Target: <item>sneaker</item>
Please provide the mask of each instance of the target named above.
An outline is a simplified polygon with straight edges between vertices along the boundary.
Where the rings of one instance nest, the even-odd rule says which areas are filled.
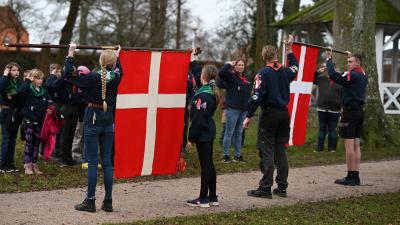
[[[336,152],[336,150],[334,149],[329,149],[331,150],[327,150],[332,153]]]
[[[19,169],[14,165],[16,164],[10,164],[4,168],[5,172],[9,173],[10,172],[19,172]]]
[[[104,199],[102,204],[101,209],[107,212],[112,212],[113,210],[112,203],[112,199]]]
[[[0,166],[0,173],[5,173],[3,166]]]
[[[323,150],[321,149],[317,149],[312,152],[319,153],[323,152]]]
[[[335,184],[344,185],[353,186],[360,185],[360,180],[352,177],[343,177],[345,178],[335,180]]]
[[[25,174],[30,175],[34,174],[34,173],[32,169],[32,163],[26,163],[25,165],[24,163]]]
[[[287,194],[286,189],[282,189],[278,187],[279,188],[276,188],[273,190],[273,194],[277,195],[281,197],[287,197]]]
[[[89,199],[85,198],[85,200],[80,204],[75,205],[75,210],[82,211],[92,212],[96,212],[95,201],[95,199]]]
[[[218,196],[214,196],[216,197],[209,197],[209,202],[210,206],[219,206]]]
[[[88,168],[88,162],[83,162],[85,163],[82,163],[81,167],[83,170],[87,170]]]
[[[224,155],[222,159],[222,162],[226,163],[230,163],[231,161],[230,157],[226,155]]]
[[[242,156],[238,156],[240,157],[235,156],[233,160],[233,162],[245,162]]]
[[[40,175],[44,173],[40,171],[37,164],[35,163],[32,164],[32,169],[34,173]]]
[[[207,199],[203,199],[197,198],[198,199],[190,200],[186,201],[186,204],[189,206],[195,207],[208,208],[210,207],[210,201],[209,201],[207,197]]]
[[[254,190],[249,190],[247,193],[248,196],[261,198],[265,198],[272,199],[272,194],[270,189],[264,189],[260,187],[258,189]]]

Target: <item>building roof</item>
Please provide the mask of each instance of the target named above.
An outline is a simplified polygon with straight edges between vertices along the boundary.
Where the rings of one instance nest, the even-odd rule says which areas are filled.
[[[18,19],[15,15],[11,8],[7,6],[0,6],[0,31],[8,28],[12,28],[16,27],[20,29],[19,30],[23,32],[27,32],[23,25],[22,25]]]
[[[306,8],[277,22],[270,25],[275,26],[281,27],[289,25],[297,25],[317,23],[328,23],[332,22],[334,17],[335,1],[333,0],[321,0],[316,3],[312,6]],[[400,12],[390,1],[386,0],[376,0],[376,23],[379,24],[392,25],[396,25],[400,26]]]

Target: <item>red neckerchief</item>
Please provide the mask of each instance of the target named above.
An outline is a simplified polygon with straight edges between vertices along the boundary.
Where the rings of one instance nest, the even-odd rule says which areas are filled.
[[[247,79],[246,78],[243,74],[237,73],[236,73],[239,78],[243,83],[245,85],[249,84],[248,83]]]
[[[361,73],[365,75],[366,75],[364,70],[363,67],[359,66],[361,67],[357,67],[352,70],[348,70],[347,77],[347,81],[350,81],[350,72],[353,71]]]
[[[266,66],[271,68],[277,71],[278,70],[282,67],[282,63],[281,65],[276,59],[275,61],[269,62],[266,64]]]

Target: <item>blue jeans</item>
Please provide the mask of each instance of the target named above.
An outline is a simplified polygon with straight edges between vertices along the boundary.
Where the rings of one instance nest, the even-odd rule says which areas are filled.
[[[88,162],[88,181],[87,198],[91,199],[95,199],[96,185],[97,181],[98,159],[98,151],[100,147],[100,150],[104,178],[105,194],[105,199],[112,199],[113,175],[113,168],[111,162],[111,154],[114,136],[114,125],[112,124],[95,123],[95,124],[89,122],[84,124],[84,142],[86,154]]]
[[[319,124],[319,128],[318,145],[317,150],[322,151],[324,147],[324,142],[326,134],[328,133],[328,150],[332,150],[336,149],[337,137],[337,132],[336,132],[338,121],[340,115],[339,113],[335,113],[318,111]]]
[[[247,111],[243,111],[238,109],[228,108],[226,110],[226,128],[224,136],[223,144],[224,152],[224,156],[229,156],[229,151],[231,143],[233,144],[235,152],[235,156],[240,158],[241,154],[241,146],[243,127],[243,122],[247,114]]]

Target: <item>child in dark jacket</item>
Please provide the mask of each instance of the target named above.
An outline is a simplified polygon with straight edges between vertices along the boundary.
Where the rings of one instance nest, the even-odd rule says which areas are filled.
[[[21,67],[16,63],[12,62],[7,64],[3,74],[0,78],[0,120],[2,136],[1,155],[0,172],[18,172],[14,162],[14,158],[16,142],[18,131],[22,119],[20,109],[20,105],[16,93],[17,88],[20,86],[20,79]]]
[[[39,150],[40,139],[39,138],[43,120],[48,107],[52,102],[49,95],[42,86],[43,82],[44,75],[42,71],[38,69],[33,69],[30,74],[29,79],[26,79],[17,90],[17,93],[24,101],[22,109],[23,118],[23,124],[25,128],[25,141],[26,139],[24,154],[24,162],[25,174],[42,174],[38,167],[37,162],[38,158]]]
[[[213,115],[217,107],[219,98],[219,94],[215,85],[215,79],[218,73],[217,67],[211,65],[207,65],[202,69],[201,76],[202,87],[195,93],[191,108],[191,125],[189,129],[188,147],[191,147],[192,143],[196,143],[196,146],[199,158],[201,169],[201,186],[199,198],[187,201],[187,205],[192,206],[198,206],[206,208],[211,205],[218,206],[219,204],[216,192],[216,173],[213,161],[213,143],[216,133],[215,123],[213,119]]]

